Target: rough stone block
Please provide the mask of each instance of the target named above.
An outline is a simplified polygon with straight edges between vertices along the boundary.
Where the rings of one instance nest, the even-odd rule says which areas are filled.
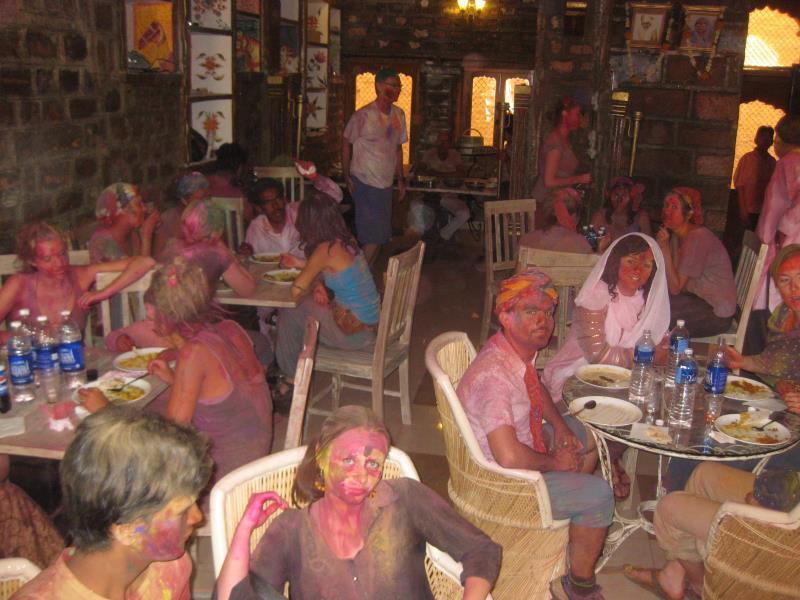
[[[15,107],[13,103],[5,100],[0,100],[0,125],[5,126],[13,126],[15,123]]]
[[[26,45],[29,57],[37,59],[54,59],[57,55],[57,49],[56,45],[53,41],[54,36],[48,33],[29,30],[26,34]]]
[[[0,58],[20,58],[19,45],[19,35],[17,31],[11,30],[0,32]]]
[[[20,119],[23,124],[29,124],[38,122],[40,120],[41,110],[39,103],[34,101],[23,101],[20,106]]]
[[[91,157],[85,157],[75,160],[75,173],[79,179],[85,179],[94,175],[97,171],[97,163],[95,159]]]
[[[62,121],[64,118],[64,108],[62,104],[59,100],[52,99],[43,101],[43,112],[44,120],[49,121]]]
[[[97,107],[95,99],[85,98],[76,98],[69,101],[69,108],[71,119],[81,119],[91,117],[96,113]]]
[[[726,59],[718,57],[714,60],[708,79],[701,79],[697,74],[697,70],[692,66],[688,57],[680,55],[668,56],[666,71],[666,82],[688,86],[699,87],[717,87],[725,85],[726,65]],[[704,72],[707,58],[706,55],[700,55],[696,60],[699,71]]]
[[[113,11],[110,4],[103,3],[97,5],[95,8],[95,25],[98,30],[103,31],[113,31]]]
[[[563,74],[568,74],[573,72],[574,68],[574,63],[571,61],[559,61],[555,60],[550,62],[550,69],[558,73]]]
[[[25,69],[0,68],[0,89],[3,95],[31,96],[32,91],[31,71]]]
[[[70,33],[64,35],[64,51],[67,59],[73,61],[83,61],[87,56],[87,45],[85,37],[79,33]]]
[[[40,167],[40,185],[43,190],[54,190],[62,188],[69,183],[70,175],[69,164],[62,161],[51,161]]]
[[[81,148],[83,144],[82,135],[82,127],[74,125],[65,125],[54,130],[52,136],[54,147],[61,149],[70,149],[75,150]]]
[[[728,126],[722,126],[706,125],[699,123],[681,123],[678,130],[678,145],[685,146],[726,149],[732,147],[735,142],[735,130]]]
[[[642,111],[646,117],[667,117],[679,118],[687,116],[689,101],[689,92],[684,90],[654,89],[637,89],[631,91],[630,109]]]
[[[696,170],[697,174],[702,176],[725,177],[730,177],[732,173],[733,163],[733,156],[729,155],[701,155],[696,158]]]
[[[79,90],[80,86],[80,74],[78,71],[70,70],[62,70],[60,73],[60,87],[62,93],[71,93]]]
[[[54,90],[53,79],[53,69],[38,69],[37,68],[35,78],[37,94],[46,94]]]
[[[643,120],[640,131],[640,143],[665,146],[666,145],[671,145],[673,138],[673,123],[666,121],[659,121]]]
[[[739,100],[739,94],[699,93],[695,95],[694,108],[694,116],[699,119],[710,120],[729,121],[738,122]]]
[[[683,177],[690,171],[691,165],[690,156],[688,152],[678,150],[668,149],[641,148],[638,152],[635,169],[637,174]]]
[[[83,205],[84,199],[84,192],[81,188],[75,187],[72,189],[57,195],[55,200],[55,204],[54,208],[57,213],[62,213],[68,211],[80,209]]]

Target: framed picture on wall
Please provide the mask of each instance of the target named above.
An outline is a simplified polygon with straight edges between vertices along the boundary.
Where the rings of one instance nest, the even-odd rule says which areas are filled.
[[[306,120],[306,130],[314,130],[325,129],[327,122],[327,91],[312,91],[307,94],[305,110]]]
[[[190,53],[191,93],[198,95],[227,95],[232,93],[232,59],[231,36],[197,32],[190,32]]]
[[[306,86],[310,89],[326,89],[328,85],[328,48],[320,46],[308,46],[306,52]]]
[[[280,72],[283,74],[290,74],[299,73],[299,56],[300,52],[299,41],[299,33],[297,23],[288,23],[284,22],[280,24]]]
[[[330,32],[341,32],[341,13],[340,9],[334,8],[330,8]]]
[[[261,15],[261,0],[237,0],[237,10],[240,11],[245,12],[256,15]]]
[[[173,13],[173,6],[171,2],[155,1],[136,1],[126,4],[127,44],[127,52],[135,52],[141,55],[149,64],[150,69],[158,71],[175,72]]]
[[[704,52],[709,52],[714,48],[717,29],[722,28],[722,19],[725,8],[720,6],[683,5],[685,19],[681,39],[680,49],[685,51]]]
[[[191,102],[191,127],[205,137],[208,144],[206,158],[213,158],[220,145],[233,141],[233,101],[229,99],[214,100]]]
[[[296,21],[299,19],[299,5],[298,0],[280,0],[280,7],[281,5],[280,14],[281,18],[284,19]]]
[[[323,44],[328,44],[328,33],[329,5],[325,2],[308,2],[307,25],[307,39],[308,43]]]
[[[261,67],[260,48],[260,21],[258,18],[241,15],[237,15],[236,19],[235,40],[235,59],[237,72],[255,72],[260,71]]]
[[[630,22],[630,46],[642,48],[660,48],[667,24],[669,20],[668,16],[672,6],[671,4],[653,4],[633,2],[629,4],[631,13]]]
[[[231,19],[231,8],[232,0],[190,0],[190,24],[206,28],[230,31],[232,22]]]

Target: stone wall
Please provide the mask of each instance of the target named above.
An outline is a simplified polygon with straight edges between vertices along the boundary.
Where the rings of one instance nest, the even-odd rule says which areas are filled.
[[[625,9],[623,0],[615,0],[611,42],[612,46],[611,65],[620,89],[630,91],[630,109],[642,111],[643,117],[634,176],[647,184],[646,204],[654,215],[658,215],[664,194],[675,185],[687,185],[701,189],[707,226],[719,232],[724,229],[733,163],[749,6],[747,0],[719,0],[713,4],[726,6],[724,22],[717,53],[707,79],[701,79],[687,56],[673,49],[666,53],[660,69],[655,68],[659,50],[633,51],[630,60],[625,47]],[[697,65],[702,71],[705,67],[708,54],[697,56]],[[674,49],[679,44],[680,32],[677,26],[672,38]]]
[[[182,98],[182,74],[126,74],[123,2],[107,0],[30,0],[14,3],[0,15],[0,197],[0,227],[10,234],[0,238],[0,253],[13,251],[12,233],[24,221],[40,218],[51,219],[68,229],[93,215],[94,200],[101,189],[114,181],[127,180],[141,185],[146,200],[155,200],[186,158],[185,109]]]

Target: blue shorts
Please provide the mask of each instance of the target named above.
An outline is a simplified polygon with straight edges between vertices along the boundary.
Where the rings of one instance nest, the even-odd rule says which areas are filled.
[[[606,528],[612,523],[614,508],[614,497],[612,489],[605,480],[594,475],[568,472],[547,472],[542,474],[549,493],[553,518],[558,520],[569,519],[572,524],[593,528]],[[587,442],[587,432],[580,420],[565,414],[564,420],[570,429],[586,448]],[[551,448],[553,436],[551,426],[546,423],[542,428]]]
[[[354,188],[353,198],[355,205],[355,223],[358,242],[362,244],[374,244],[381,245],[386,243],[390,240],[392,231],[391,226],[393,190],[391,186],[383,189],[370,186],[362,182],[356,176],[351,176]]]

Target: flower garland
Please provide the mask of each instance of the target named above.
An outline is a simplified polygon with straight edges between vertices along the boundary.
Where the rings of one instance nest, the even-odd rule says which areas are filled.
[[[687,26],[685,27],[682,35],[683,46],[687,47],[687,55],[691,65],[697,74],[697,78],[704,81],[710,79],[710,71],[712,67],[713,61],[716,55],[718,44],[723,26],[723,14],[720,14],[715,23],[715,29],[714,38],[708,58],[704,69],[700,70],[697,63],[696,54],[694,50],[688,43],[691,33]]]
[[[666,29],[666,35],[664,40],[659,49],[659,55],[656,61],[648,67],[644,73],[644,81],[646,82],[657,75],[660,71],[666,54],[671,48],[671,38],[674,19],[671,10],[669,19]],[[625,4],[625,35],[627,55],[626,72],[629,80],[634,84],[642,83],[642,78],[635,73],[633,61],[631,42],[632,38],[630,14],[630,7],[628,1]]]

